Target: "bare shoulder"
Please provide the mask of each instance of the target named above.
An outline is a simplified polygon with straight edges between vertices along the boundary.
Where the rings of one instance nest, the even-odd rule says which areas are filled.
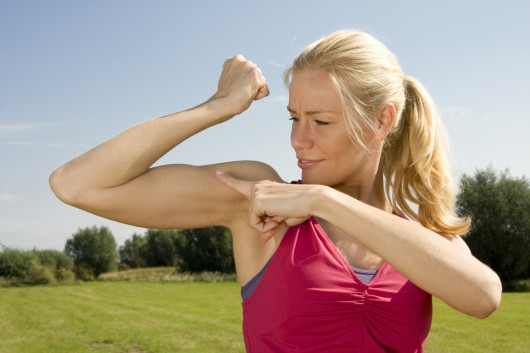
[[[223,191],[229,194],[234,193],[232,197],[241,197],[233,201],[225,209],[230,210],[228,215],[223,218],[231,220],[228,226],[232,232],[233,240],[234,254],[236,261],[236,268],[239,282],[243,286],[255,276],[263,267],[271,257],[275,251],[278,242],[274,238],[265,243],[260,243],[257,231],[248,224],[248,213],[249,205],[248,200],[223,184]],[[211,171],[220,171],[239,179],[254,181],[266,180],[278,182],[282,182],[282,180],[276,171],[270,166],[264,163],[253,161],[239,161],[226,163],[210,165],[205,167]]]
[[[212,171],[220,171],[239,179],[247,180],[251,181],[266,180],[278,182],[282,182],[281,178],[273,167],[265,163],[257,161],[245,160],[247,161],[235,161],[209,165],[204,167]]]
[[[450,236],[452,237],[448,237],[449,241],[457,248],[467,253],[471,254],[471,251],[466,243],[461,236]]]

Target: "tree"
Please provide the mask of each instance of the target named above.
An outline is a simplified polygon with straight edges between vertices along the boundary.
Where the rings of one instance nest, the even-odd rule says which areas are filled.
[[[232,241],[230,231],[223,227],[211,227],[207,228],[190,229],[181,231],[184,238],[179,244],[180,261],[179,265],[182,271],[196,272],[209,271],[214,272],[231,273],[235,272]]]
[[[130,239],[126,240],[124,244],[120,249],[120,255],[121,263],[126,264],[131,267],[145,267],[176,266],[179,270],[187,272],[202,272],[206,271],[213,272],[231,273],[235,272],[232,241],[230,231],[223,227],[204,228],[181,230],[157,230],[151,229],[147,230],[144,236],[136,234]]]
[[[146,251],[146,239],[142,235],[138,234],[133,234],[132,238],[125,241],[123,246],[119,248],[120,263],[125,264],[131,268],[139,268],[146,267],[147,262],[144,255]]]
[[[118,256],[116,242],[113,235],[107,227],[94,227],[80,229],[66,242],[65,249],[65,253],[72,257],[74,260],[76,275],[80,278],[86,280],[94,279],[102,273],[108,272],[116,269]]]
[[[475,256],[496,271],[504,283],[519,279],[530,277],[530,187],[527,178],[512,178],[507,171],[498,173],[490,168],[486,170],[478,170],[473,177],[463,175],[460,182],[461,191],[458,197],[457,206],[459,213],[472,218],[471,230],[464,239]]]
[[[146,231],[145,240],[145,250],[142,252],[147,266],[151,267],[168,266],[176,266],[178,261],[178,255],[177,245],[180,235],[178,230],[158,230],[150,229]]]

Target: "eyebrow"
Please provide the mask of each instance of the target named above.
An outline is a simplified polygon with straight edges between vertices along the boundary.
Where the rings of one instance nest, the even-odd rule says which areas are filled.
[[[333,111],[323,110],[312,110],[310,111],[306,111],[305,114],[308,115],[316,115],[326,113],[334,113]],[[297,113],[296,111],[292,109],[288,106],[287,105],[287,110],[291,113],[296,115]]]

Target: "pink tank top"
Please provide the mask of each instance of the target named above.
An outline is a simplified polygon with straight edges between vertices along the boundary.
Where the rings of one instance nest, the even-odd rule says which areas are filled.
[[[431,295],[417,287],[384,261],[371,283],[364,284],[357,276],[315,219],[311,217],[306,221],[289,229],[286,233],[256,289],[243,303],[243,331],[247,352],[261,353],[274,352],[334,353],[351,352],[381,353],[392,352],[424,352],[423,345],[430,329],[432,313]]]

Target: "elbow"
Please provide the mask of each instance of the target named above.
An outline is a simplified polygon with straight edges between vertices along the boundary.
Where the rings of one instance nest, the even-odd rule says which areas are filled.
[[[484,301],[481,305],[472,315],[473,316],[478,319],[485,319],[487,318],[493,313],[497,310],[500,304],[500,296],[499,294],[498,298],[492,298]]]
[[[58,199],[67,204],[74,206],[77,202],[75,201],[79,198],[75,195],[79,194],[75,190],[75,188],[71,180],[66,176],[64,172],[63,167],[53,171],[49,178],[49,185],[52,191]]]
[[[485,319],[493,313],[499,308],[501,301],[502,289],[502,285],[500,280],[498,276],[492,271],[490,278],[487,285],[482,288],[483,291],[480,297],[480,300],[476,300],[476,304],[474,311],[470,314],[474,317],[480,319]]]

